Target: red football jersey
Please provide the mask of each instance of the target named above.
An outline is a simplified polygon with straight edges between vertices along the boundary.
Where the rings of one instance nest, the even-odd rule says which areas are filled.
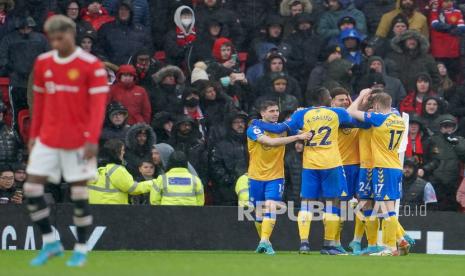
[[[39,138],[42,143],[52,148],[75,149],[82,147],[86,142],[94,144],[98,143],[105,114],[105,109],[109,88],[107,82],[107,73],[102,62],[97,58],[78,47],[75,52],[66,58],[60,58],[55,50],[40,55],[35,62],[34,71],[34,101],[31,132],[31,139]]]

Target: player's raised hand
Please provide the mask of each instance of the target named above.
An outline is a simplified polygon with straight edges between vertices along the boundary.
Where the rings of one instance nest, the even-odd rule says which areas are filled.
[[[368,88],[364,89],[360,92],[359,97],[360,97],[364,98],[369,96],[372,92],[372,89],[371,88]]]
[[[84,147],[84,159],[87,160],[91,159],[92,158],[96,157],[96,156],[98,152],[98,146],[99,145],[95,144],[86,143]]]
[[[297,135],[297,136],[299,140],[311,140],[313,136],[314,135],[310,132],[304,132]]]

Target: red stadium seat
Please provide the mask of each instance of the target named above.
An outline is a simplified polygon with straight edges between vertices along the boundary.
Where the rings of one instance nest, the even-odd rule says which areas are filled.
[[[9,126],[11,126],[12,122],[12,112],[10,103],[9,92],[9,78],[0,78],[0,86],[1,100],[5,105],[7,107],[7,111],[4,115],[4,122]]]
[[[29,135],[31,119],[30,117],[29,110],[27,109],[23,109],[19,111],[18,116],[18,123],[19,133],[25,144],[27,144],[29,139]]]

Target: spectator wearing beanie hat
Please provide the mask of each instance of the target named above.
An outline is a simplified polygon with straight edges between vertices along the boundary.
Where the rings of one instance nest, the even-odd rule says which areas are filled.
[[[128,117],[128,110],[121,103],[117,102],[111,102],[107,107],[105,119],[99,144],[103,146],[107,140],[113,139],[117,139],[124,142],[129,126],[127,123]]]
[[[321,50],[318,58],[319,62],[311,72],[308,80],[307,87],[306,91],[312,91],[317,88],[321,87],[327,76],[328,65],[335,60],[342,58],[341,50],[338,45],[331,45]]]
[[[191,78],[191,84],[195,86],[195,83],[198,81],[206,80],[207,82],[209,79],[206,69],[207,71],[207,64],[201,61],[200,61],[196,63],[195,63],[193,71],[192,69]]]
[[[128,119],[128,124],[131,125],[138,123],[145,123],[149,124],[151,121],[151,115],[152,111],[147,93],[143,87],[136,85],[136,69],[131,65],[121,65],[117,73],[116,83],[111,86],[109,96],[108,102],[116,101],[120,103],[128,109],[129,118]]]

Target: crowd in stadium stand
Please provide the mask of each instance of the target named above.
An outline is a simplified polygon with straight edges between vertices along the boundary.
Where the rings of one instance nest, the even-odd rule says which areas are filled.
[[[42,28],[46,19],[53,14],[63,14],[73,19],[77,26],[77,41],[81,48],[97,56],[105,62],[111,85],[105,122],[101,138],[101,149],[108,140],[119,139],[126,145],[124,160],[128,170],[136,180],[154,179],[163,172],[170,153],[174,150],[185,152],[191,170],[197,174],[204,185],[206,205],[237,205],[236,181],[247,172],[248,157],[246,131],[249,120],[258,117],[257,103],[269,99],[278,102],[283,120],[299,107],[312,105],[312,94],[317,87],[344,88],[354,99],[363,88],[382,88],[393,97],[393,107],[410,114],[409,136],[405,163],[403,204],[423,204],[429,186],[435,188],[437,199],[434,209],[454,211],[465,210],[465,184],[462,180],[465,155],[465,91],[464,83],[465,25],[462,14],[465,10],[465,1],[439,0],[144,0],[84,0],[80,1],[40,0],[0,0],[0,75],[9,79],[9,84],[1,84],[2,100],[0,107],[0,202],[22,203],[21,187],[25,180],[26,147],[32,102],[32,72],[34,58],[50,49]],[[287,147],[285,159],[286,171],[286,188],[283,201],[298,201],[303,144],[298,142]],[[68,198],[65,185],[47,187],[49,201],[66,202]],[[131,196],[131,204],[147,204],[147,199]],[[99,156],[100,166],[105,158]]]

